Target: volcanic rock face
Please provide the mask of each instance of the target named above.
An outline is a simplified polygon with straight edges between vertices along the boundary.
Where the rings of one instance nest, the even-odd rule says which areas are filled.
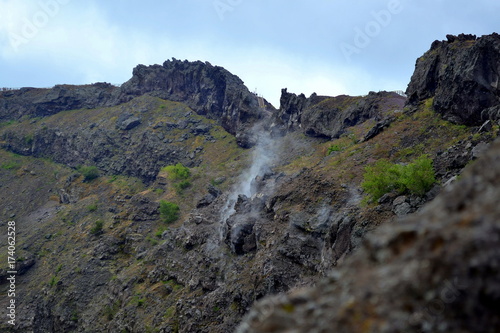
[[[349,127],[363,122],[368,119],[373,118],[378,120],[383,116],[380,109],[389,110],[401,110],[405,102],[405,98],[395,93],[382,92],[378,93],[371,92],[367,97],[355,97],[342,95],[335,97],[318,96],[314,93],[307,99],[303,94],[299,95],[288,93],[286,89],[282,89],[281,106],[276,116],[278,126],[282,131],[295,130],[301,130],[307,135],[316,137],[337,138]]]
[[[195,62],[182,61],[174,59],[161,65],[148,66],[140,65],[133,70],[133,77],[121,86],[121,100],[148,93],[161,98],[185,103],[199,114],[218,121],[231,134],[244,137],[243,133],[264,115],[258,104],[257,96],[249,92],[240,79],[223,68],[199,61]],[[248,142],[241,142],[242,146],[250,145]]]
[[[408,100],[409,105],[415,105],[434,96],[433,105],[436,111],[442,114],[445,119],[461,124],[470,125],[480,125],[489,119],[500,119],[500,114],[498,106],[500,99],[500,37],[497,33],[479,38],[472,35],[447,36],[448,41],[435,41],[432,45],[430,50],[417,60],[415,71],[407,90]]]
[[[300,328],[300,332],[435,332],[439,331],[458,332],[498,332],[500,328],[500,318],[497,311],[500,306],[500,258],[498,251],[500,244],[500,209],[496,200],[500,195],[500,142],[497,142],[487,155],[469,170],[460,181],[430,204],[419,214],[387,225],[368,237],[363,247],[341,268],[335,270],[315,288],[299,291],[286,296],[269,298],[255,307],[240,326],[238,332],[292,332]]]

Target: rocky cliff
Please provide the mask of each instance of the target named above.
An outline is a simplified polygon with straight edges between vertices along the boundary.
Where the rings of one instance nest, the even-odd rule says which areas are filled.
[[[456,36],[448,35],[446,41],[435,41],[428,52],[417,60],[415,71],[407,90],[409,104],[415,105],[429,98],[433,98],[433,105],[436,111],[441,114],[447,119],[460,124],[473,125],[480,125],[490,119],[499,119],[500,115],[498,107],[500,100],[500,36],[496,34],[489,35],[478,38],[473,35],[462,35]]]
[[[132,78],[121,86],[121,101],[147,93],[153,96],[164,99],[182,102],[189,106],[199,114],[218,121],[227,131],[239,138],[245,138],[244,132],[267,114],[259,108],[257,96],[249,92],[240,79],[223,68],[218,66],[213,66],[207,62],[190,62],[173,59],[161,65],[147,66],[140,65],[134,69]],[[243,140],[240,145],[247,146],[252,144]]]
[[[345,129],[361,123],[369,119],[381,120],[387,116],[387,111],[401,111],[406,101],[406,98],[395,93],[383,92],[378,93],[370,92],[366,97],[339,96],[335,97],[319,96],[314,94],[307,98],[302,94],[298,96],[283,89],[280,101],[280,108],[276,115],[276,123],[275,128],[285,131],[292,130],[299,130],[310,136],[332,138],[337,138],[345,133]]]

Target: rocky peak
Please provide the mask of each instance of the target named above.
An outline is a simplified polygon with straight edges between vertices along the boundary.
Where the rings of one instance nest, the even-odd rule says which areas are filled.
[[[500,36],[495,33],[478,38],[474,35],[467,35],[463,34],[456,36],[448,35],[446,41],[437,41],[433,42],[430,50],[417,60],[416,67],[407,91],[409,105],[415,105],[429,98],[434,98],[432,107],[446,119],[460,124],[473,125],[479,125],[490,119],[498,119],[500,115],[500,109],[498,105],[500,101]]]
[[[145,93],[161,98],[185,103],[199,114],[218,121],[228,132],[239,137],[244,137],[243,132],[251,128],[254,123],[265,115],[259,107],[258,97],[251,93],[240,78],[221,67],[212,65],[207,62],[195,61],[197,62],[182,61],[174,58],[159,65],[148,66],[140,65],[133,70],[133,77],[121,86],[121,100],[123,101]],[[240,144],[246,145],[245,141]]]

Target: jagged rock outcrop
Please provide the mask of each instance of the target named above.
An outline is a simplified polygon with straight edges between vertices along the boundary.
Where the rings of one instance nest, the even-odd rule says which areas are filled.
[[[134,68],[132,78],[119,87],[106,83],[98,83],[84,86],[58,85],[51,89],[25,88],[0,92],[0,121],[17,120],[24,116],[33,117],[43,117],[55,114],[62,111],[114,106],[131,101],[133,98],[147,94],[156,97],[186,104],[198,114],[214,119],[230,133],[236,136],[241,146],[248,147],[253,145],[248,133],[256,122],[269,115],[259,105],[258,97],[252,93],[248,89],[240,79],[223,68],[199,61],[193,62],[171,59],[160,65],[145,66],[141,65]],[[264,108],[273,108],[270,104],[264,101]]]
[[[478,126],[490,119],[500,119],[500,88],[499,84],[500,78],[500,35],[495,33],[477,38],[473,35],[447,36],[447,41],[435,41],[432,45],[430,50],[417,60],[415,71],[406,92],[409,104],[414,105],[433,97],[433,108],[446,119],[461,124]]]
[[[133,70],[133,77],[121,86],[121,100],[125,99],[129,96],[139,96],[147,93],[160,98],[170,100],[182,102],[189,106],[199,114],[218,121],[228,132],[239,137],[256,122],[266,114],[259,108],[257,96],[251,93],[240,79],[223,68],[199,61],[195,62],[182,61],[174,59],[165,62],[161,65],[146,66],[140,65]],[[249,142],[241,141],[242,146],[248,146]]]
[[[500,328],[500,318],[497,310],[500,306],[500,257],[497,250],[500,246],[500,209],[496,201],[500,194],[500,141],[470,169],[462,178],[430,204],[419,214],[386,225],[368,237],[362,248],[316,287],[268,299],[259,303],[240,326],[238,332],[288,332],[292,331],[311,332],[435,332],[439,331],[460,332],[498,332]]]
[[[355,97],[343,95],[335,97],[318,96],[313,93],[308,99],[302,94],[298,96],[283,89],[281,99],[281,106],[276,115],[276,127],[282,131],[293,130],[302,130],[306,135],[318,137],[337,138],[342,134],[346,128],[363,122],[371,118],[378,120],[382,118],[384,113],[390,110],[394,111],[402,108],[405,102],[405,97],[399,95],[391,92],[381,92],[377,93],[373,92],[364,97]]]

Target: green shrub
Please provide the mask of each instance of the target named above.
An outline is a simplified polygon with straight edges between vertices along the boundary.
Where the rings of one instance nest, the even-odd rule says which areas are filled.
[[[80,166],[76,169],[84,176],[84,181],[87,182],[89,182],[99,177],[99,172],[96,166]]]
[[[177,193],[180,193],[185,189],[191,186],[191,182],[187,180],[184,180],[178,183],[175,183],[173,186]]]
[[[342,150],[341,149],[339,145],[333,145],[329,147],[327,151],[327,155],[329,155],[333,153],[333,152],[337,152]]]
[[[87,205],[87,210],[90,212],[95,212],[97,209],[98,208],[96,203],[92,204],[88,206]]]
[[[174,203],[165,201],[166,200],[161,200],[160,203],[160,215],[162,220],[166,223],[171,223],[176,221],[179,217],[179,213],[180,209],[178,205]]]
[[[422,196],[423,195],[432,188],[433,184],[436,182],[434,168],[433,170],[432,160],[425,155],[422,155],[413,162],[404,167],[401,177],[401,181],[404,186],[410,193]]]
[[[413,162],[405,166],[392,163],[384,159],[378,161],[375,165],[366,167],[362,187],[371,197],[373,200],[377,200],[386,193],[394,191],[399,194],[408,193],[419,195],[425,194],[432,186],[435,182],[435,175],[432,164],[432,160],[424,154]]]
[[[98,235],[102,233],[103,231],[104,222],[101,220],[97,220],[96,222],[95,220],[94,226],[91,228],[90,233],[90,234],[94,235]]]
[[[58,277],[54,275],[49,282],[49,285],[52,287],[56,285],[57,285],[58,281],[59,283],[59,279]]]
[[[190,176],[190,172],[189,168],[185,167],[180,163],[175,164],[177,165],[172,165],[164,167],[161,171],[166,171],[168,174],[168,178],[172,180],[185,180],[189,178]]]

